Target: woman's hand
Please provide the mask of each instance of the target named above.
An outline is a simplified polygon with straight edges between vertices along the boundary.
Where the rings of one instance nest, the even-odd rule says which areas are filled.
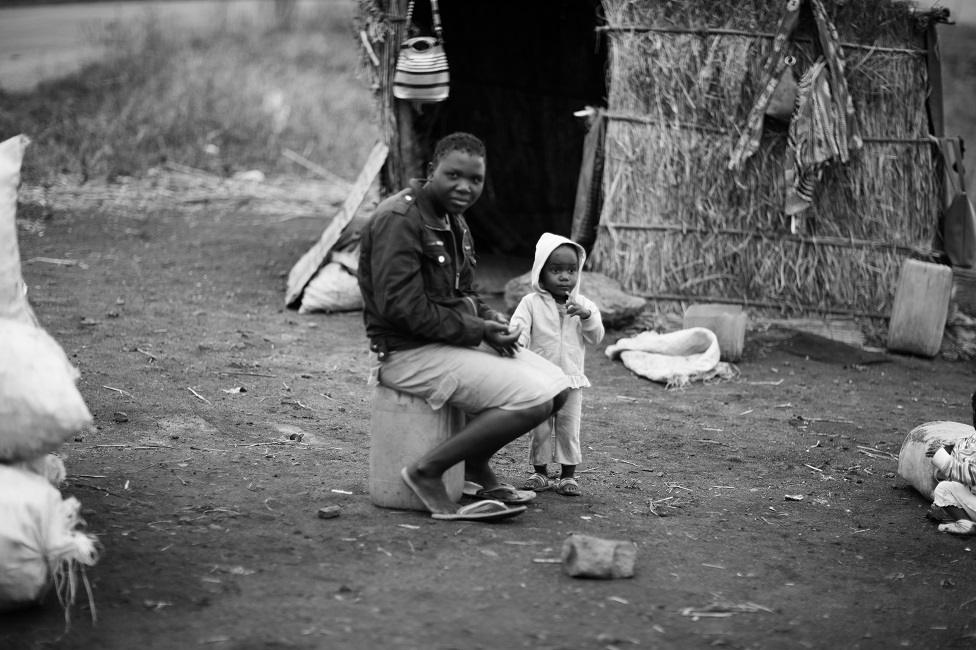
[[[487,319],[484,323],[484,331],[483,340],[500,355],[508,357],[514,356],[518,348],[517,342],[520,334],[519,330],[511,331],[506,324]]]

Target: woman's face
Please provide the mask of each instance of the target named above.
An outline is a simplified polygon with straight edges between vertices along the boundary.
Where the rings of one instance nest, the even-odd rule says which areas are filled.
[[[436,164],[432,163],[427,187],[435,201],[449,214],[460,214],[477,201],[483,191],[486,169],[485,157],[462,151],[449,151]]]

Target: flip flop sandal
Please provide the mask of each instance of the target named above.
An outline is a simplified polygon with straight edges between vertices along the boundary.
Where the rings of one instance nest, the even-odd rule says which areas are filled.
[[[485,522],[496,521],[511,518],[526,511],[527,507],[523,505],[511,507],[499,501],[490,499],[480,501],[463,506],[454,513],[434,513],[430,516],[436,520]]]
[[[558,480],[558,483],[553,490],[562,496],[581,496],[581,491],[575,478],[563,478]]]
[[[535,492],[530,490],[519,490],[507,483],[501,483],[493,489],[485,490],[480,483],[465,480],[463,490],[463,495],[470,498],[487,499],[494,499],[510,505],[516,505],[529,503],[537,496]]]
[[[529,490],[519,490],[509,484],[502,483],[491,489],[481,489],[476,492],[476,497],[484,499],[494,499],[512,505],[524,504],[530,502],[537,497],[536,492]]]
[[[547,490],[553,487],[553,482],[548,477],[538,473],[533,473],[525,482],[523,485],[523,489],[539,492]]]

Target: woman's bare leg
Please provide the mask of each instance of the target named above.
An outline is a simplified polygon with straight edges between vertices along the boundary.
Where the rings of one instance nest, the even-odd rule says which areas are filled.
[[[454,513],[458,507],[447,493],[442,477],[447,470],[459,462],[465,461],[467,476],[487,488],[497,486],[498,482],[489,464],[490,459],[498,450],[527,432],[550,416],[565,401],[561,393],[551,401],[526,409],[515,411],[495,408],[484,411],[471,418],[461,430],[437,446],[416,462],[406,468],[412,488],[433,513]]]

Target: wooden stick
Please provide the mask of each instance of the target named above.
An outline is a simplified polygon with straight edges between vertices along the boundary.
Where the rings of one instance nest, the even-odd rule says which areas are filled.
[[[350,183],[327,169],[311,161],[297,153],[287,148],[282,151],[283,156],[304,167],[330,181],[344,188],[349,188]]]
[[[191,392],[194,396],[208,404],[212,404],[210,401],[201,395],[191,387],[187,387],[187,390]]]
[[[296,306],[299,302],[306,285],[318,271],[321,265],[325,261],[346,225],[352,220],[363,201],[373,181],[380,171],[386,159],[389,149],[385,143],[378,142],[371,152],[359,176],[351,188],[343,205],[324,231],[318,241],[295,265],[289,273],[285,302],[288,307]]]

